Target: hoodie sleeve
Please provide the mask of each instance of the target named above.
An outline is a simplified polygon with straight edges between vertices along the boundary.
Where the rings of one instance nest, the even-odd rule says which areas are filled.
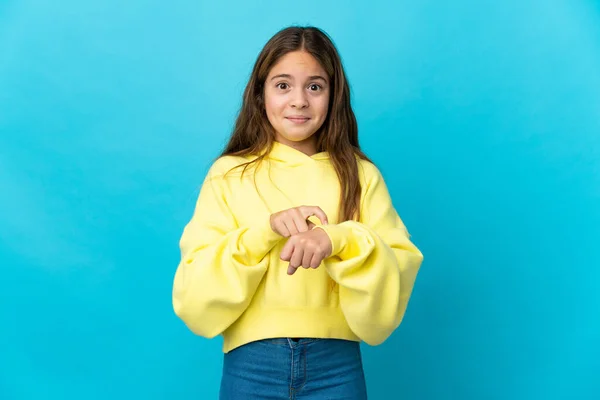
[[[340,305],[350,327],[357,336],[370,345],[377,345],[385,341],[400,324],[406,310],[419,268],[424,256],[410,240],[406,228],[394,208],[386,185],[378,169],[370,163],[364,168],[371,171],[365,182],[366,187],[361,204],[361,221],[347,221],[337,224],[316,226],[327,233],[332,243],[332,255],[323,263],[332,279],[339,284]]]
[[[238,319],[248,306],[268,266],[268,254],[282,237],[272,231],[268,220],[260,226],[238,226],[227,204],[223,162],[219,159],[211,168],[203,184],[191,219],[184,229],[180,240],[181,260],[175,273],[172,295],[173,311],[187,326],[195,334],[209,338],[219,335]]]

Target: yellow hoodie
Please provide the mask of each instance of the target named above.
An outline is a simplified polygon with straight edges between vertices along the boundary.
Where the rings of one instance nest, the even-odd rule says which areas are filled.
[[[185,228],[180,241],[181,261],[175,273],[172,301],[175,313],[196,334],[209,338],[222,334],[224,339],[223,353],[249,342],[267,338],[290,337],[334,338],[366,342],[371,345],[381,344],[399,325],[405,312],[423,256],[409,239],[409,234],[393,206],[385,183],[378,169],[369,162],[359,160],[359,174],[362,187],[361,202],[361,221],[336,222],[340,192],[338,178],[326,152],[310,156],[276,141],[272,152],[258,168],[250,167],[240,180],[242,167],[225,174],[230,169],[253,158],[226,156],[219,159],[212,165],[202,186],[192,218]],[[310,219],[327,233],[332,243],[333,253],[316,269],[299,268],[294,275],[287,275],[287,263],[278,257],[287,239],[273,232],[270,226],[270,214],[301,205],[320,206],[328,216],[329,224],[321,226],[317,219]]]

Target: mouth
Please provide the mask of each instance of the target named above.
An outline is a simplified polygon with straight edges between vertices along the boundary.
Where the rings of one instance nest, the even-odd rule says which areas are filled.
[[[301,124],[306,122],[310,119],[309,117],[297,116],[292,116],[290,117],[286,117],[286,119],[296,124]]]

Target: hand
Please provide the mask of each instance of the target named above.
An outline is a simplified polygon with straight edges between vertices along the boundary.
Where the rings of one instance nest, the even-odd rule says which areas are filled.
[[[295,235],[290,238],[285,245],[280,255],[281,260],[290,262],[287,273],[292,276],[301,265],[304,269],[312,268],[317,268],[324,259],[330,256],[332,251],[332,245],[328,235],[323,229],[312,229],[312,230]]]
[[[320,207],[314,206],[300,206],[275,213],[270,216],[270,224],[273,231],[284,237],[288,237],[311,230],[316,225],[307,219],[311,216],[315,216],[318,217],[322,224],[326,225],[328,222],[326,214]]]

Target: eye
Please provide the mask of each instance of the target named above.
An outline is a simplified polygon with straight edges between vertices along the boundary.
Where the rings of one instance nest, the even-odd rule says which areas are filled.
[[[276,84],[276,87],[282,90],[285,90],[289,88],[289,85],[287,83],[283,82]]]
[[[323,87],[321,85],[317,84],[312,84],[310,85],[309,86],[310,90],[313,91],[317,91],[322,90]]]

